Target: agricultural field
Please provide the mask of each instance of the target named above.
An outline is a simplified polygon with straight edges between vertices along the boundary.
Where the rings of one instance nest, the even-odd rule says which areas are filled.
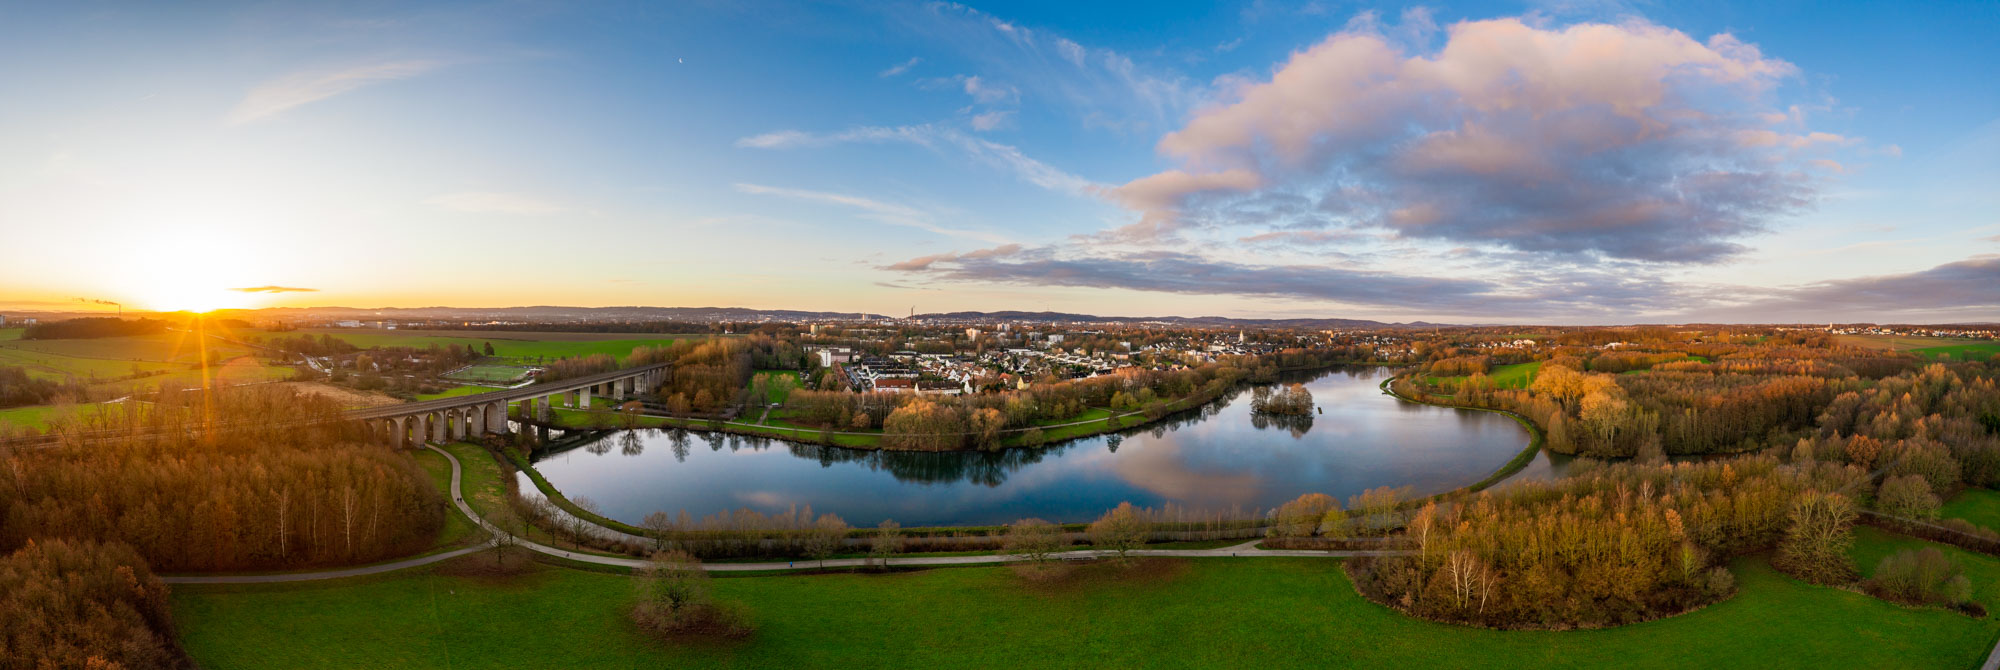
[[[473,385],[461,385],[437,393],[419,394],[414,397],[418,401],[425,401],[446,398],[459,397],[479,394],[499,390],[493,387]]]
[[[1952,360],[1984,360],[2000,353],[2000,341],[1956,338],[1878,335],[1839,335],[1836,340],[1839,345],[1907,352],[1935,360],[1947,354]]]
[[[496,356],[515,359],[526,358],[547,359],[603,353],[623,358],[638,346],[664,346],[678,339],[705,338],[710,335],[646,335],[626,333],[551,333],[495,331],[398,331],[335,329],[311,329],[298,331],[294,334],[330,335],[362,348],[383,347],[403,347],[426,348],[433,344],[458,348],[469,346],[482,352],[485,344],[492,343]]]
[[[165,385],[185,388],[200,387],[204,382],[204,372],[198,367],[206,350],[208,358],[220,363],[206,372],[207,383],[218,386],[288,379],[293,375],[290,367],[263,362],[251,348],[211,338],[203,339],[193,334],[173,332],[145,336],[52,340],[19,340],[19,329],[8,329],[10,339],[0,339],[0,365],[23,367],[31,376],[57,380],[76,378],[92,384],[92,391],[112,395]]]
[[[455,576],[449,566],[334,582],[275,586],[178,586],[172,593],[174,613],[188,651],[204,668],[321,667],[422,668],[467,667],[1042,667],[1052,658],[1112,667],[1235,665],[1254,652],[1260,665],[1278,667],[1755,667],[1783,658],[1782,665],[1814,668],[1975,667],[2000,633],[2000,622],[1942,610],[1905,608],[1850,591],[1807,585],[1773,571],[1761,555],[1734,561],[1740,592],[1728,600],[1686,615],[1610,629],[1559,632],[1486,630],[1414,620],[1358,597],[1333,559],[1156,559],[1128,571],[1093,564],[1050,583],[1027,583],[1008,567],[970,567],[896,573],[726,577],[712,581],[718,597],[744,603],[758,631],[740,642],[662,642],[640,635],[624,616],[635,589],[630,577],[539,565],[515,576]],[[1980,601],[1999,605],[2000,559],[1953,551],[1974,578]],[[1863,528],[1853,554],[1866,571],[1891,550],[1923,543]]]

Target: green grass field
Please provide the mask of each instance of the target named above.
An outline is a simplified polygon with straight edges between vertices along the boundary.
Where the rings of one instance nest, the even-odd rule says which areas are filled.
[[[473,523],[457,510],[456,506],[448,505],[447,520],[437,539],[435,547],[453,547],[468,543],[485,534],[475,527]],[[427,449],[414,451],[414,457],[446,500],[450,501],[450,464],[445,458]]]
[[[530,370],[524,367],[516,366],[479,364],[466,367],[443,376],[447,379],[470,382],[501,383],[513,383],[525,378]]]
[[[1486,375],[1496,388],[1505,389],[1523,389],[1529,387],[1542,364],[1542,360],[1533,362],[1493,366]],[[1425,377],[1425,383],[1434,385],[1442,381],[1463,381],[1467,376],[1455,376],[1453,377]]]
[[[408,347],[423,348],[434,344],[457,348],[471,346],[480,352],[488,342],[494,346],[496,356],[510,358],[535,357],[554,358],[579,356],[602,353],[624,358],[637,346],[664,346],[678,339],[707,336],[676,335],[672,336],[638,336],[631,334],[488,332],[468,331],[397,331],[326,329],[303,331],[316,337],[323,334],[334,336],[358,347]]]
[[[1971,523],[1991,529],[2000,529],[2000,491],[1982,488],[1969,488],[1962,491],[1944,504],[1939,512],[1941,517],[1962,519]]]
[[[1088,578],[1062,588],[1027,587],[1009,568],[975,567],[880,575],[846,574],[721,578],[713,582],[719,596],[745,603],[759,631],[750,639],[732,643],[660,643],[638,634],[623,616],[634,588],[626,576],[551,568],[508,579],[445,576],[426,570],[308,585],[175,587],[171,602],[188,651],[205,668],[369,668],[946,667],[1224,667],[1250,661],[1269,667],[1812,667],[1816,668],[1973,667],[1987,654],[2000,623],[1941,610],[1904,608],[1849,591],[1806,585],[1774,572],[1760,557],[1735,561],[1741,592],[1732,599],[1684,616],[1613,629],[1559,632],[1482,630],[1414,620],[1360,598],[1331,559],[1198,559],[1128,579],[1109,569],[1088,568]],[[1981,582],[1980,599],[1992,606],[1997,562],[1988,556],[1961,555]],[[1857,559],[1921,542],[1862,530]]]
[[[0,423],[18,427],[22,426],[34,428],[38,430],[45,428],[49,419],[53,417],[57,410],[55,406],[29,406],[6,409],[0,409]]]
[[[1912,349],[1908,351],[1935,361],[1944,358],[1957,361],[1972,360],[1988,360],[2000,353],[2000,341],[1979,341],[1959,344]]]

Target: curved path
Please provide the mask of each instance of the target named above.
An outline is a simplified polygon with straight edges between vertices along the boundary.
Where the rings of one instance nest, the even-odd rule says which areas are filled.
[[[246,575],[211,575],[161,576],[162,581],[172,584],[243,584],[311,581],[377,574],[444,561],[491,547],[494,541],[490,539],[481,544],[456,550],[381,564],[316,572]],[[464,500],[461,492],[462,470],[460,462],[449,452],[427,444],[427,448],[445,457],[452,466],[451,487],[452,501],[459,511],[495,538],[508,537],[513,545],[547,555],[585,563],[631,568],[643,567],[649,562],[643,559],[615,557],[563,550],[510,535],[479,516]],[[1139,549],[1127,553],[1133,556],[1160,557],[1302,557],[1333,558],[1400,555],[1410,553],[1403,551],[1371,550],[1326,551],[1258,549],[1256,539],[1235,546],[1202,550]],[[706,563],[701,567],[711,572],[776,571],[869,565],[869,559],[843,559],[733,563]],[[912,567],[993,564],[1023,561],[1025,557],[1017,555],[989,554],[966,556],[917,556],[888,559],[887,565]],[[1051,554],[1058,559],[1084,559],[1106,557],[1114,552],[1096,550],[1077,550]]]

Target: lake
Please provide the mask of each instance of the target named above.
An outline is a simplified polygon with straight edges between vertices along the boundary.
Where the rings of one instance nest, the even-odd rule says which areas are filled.
[[[796,505],[836,514],[854,526],[872,526],[887,518],[908,526],[1003,524],[1031,516],[1059,522],[1089,521],[1122,501],[1157,509],[1169,504],[1241,517],[1271,508],[1305,493],[1323,492],[1343,499],[1378,486],[1404,487],[1426,496],[1482,480],[1525,448],[1530,434],[1512,419],[1501,414],[1413,404],[1382,393],[1377,385],[1394,372],[1386,367],[1353,367],[1293,376],[1286,381],[1306,383],[1319,410],[1306,425],[1282,425],[1252,415],[1247,387],[1199,409],[1118,434],[1085,438],[1042,449],[942,453],[857,450],[696,431],[623,430],[579,447],[539,456],[534,465],[565,496],[594,500],[606,516],[636,524],[652,511],[687,512],[697,517],[743,507],[771,513]],[[1543,478],[1560,469],[1545,451],[1519,478]],[[522,475],[522,491],[535,489]]]

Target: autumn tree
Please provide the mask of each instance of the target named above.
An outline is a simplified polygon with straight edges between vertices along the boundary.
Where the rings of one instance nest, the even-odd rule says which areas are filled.
[[[1101,550],[1108,549],[1116,552],[1120,562],[1127,561],[1129,552],[1144,545],[1150,534],[1150,522],[1142,511],[1127,502],[1122,502],[1115,508],[1107,512],[1087,527],[1086,533],[1094,546]]]
[[[1790,507],[1787,526],[1772,565],[1805,581],[1817,584],[1842,584],[1853,580],[1856,572],[1847,551],[1853,544],[1852,524],[1857,515],[1850,501],[1839,494],[1807,491],[1795,498]]]
[[[1038,569],[1046,565],[1052,555],[1061,549],[1067,543],[1062,530],[1059,526],[1037,518],[1021,519],[1007,526],[1003,540],[1003,552],[1028,558]]]
[[[684,552],[670,551],[654,554],[640,570],[635,585],[638,597],[630,616],[642,629],[657,635],[682,635],[689,634],[737,637],[748,634],[752,629],[748,618],[738,607],[717,602],[710,587],[709,577],[698,558]]]

